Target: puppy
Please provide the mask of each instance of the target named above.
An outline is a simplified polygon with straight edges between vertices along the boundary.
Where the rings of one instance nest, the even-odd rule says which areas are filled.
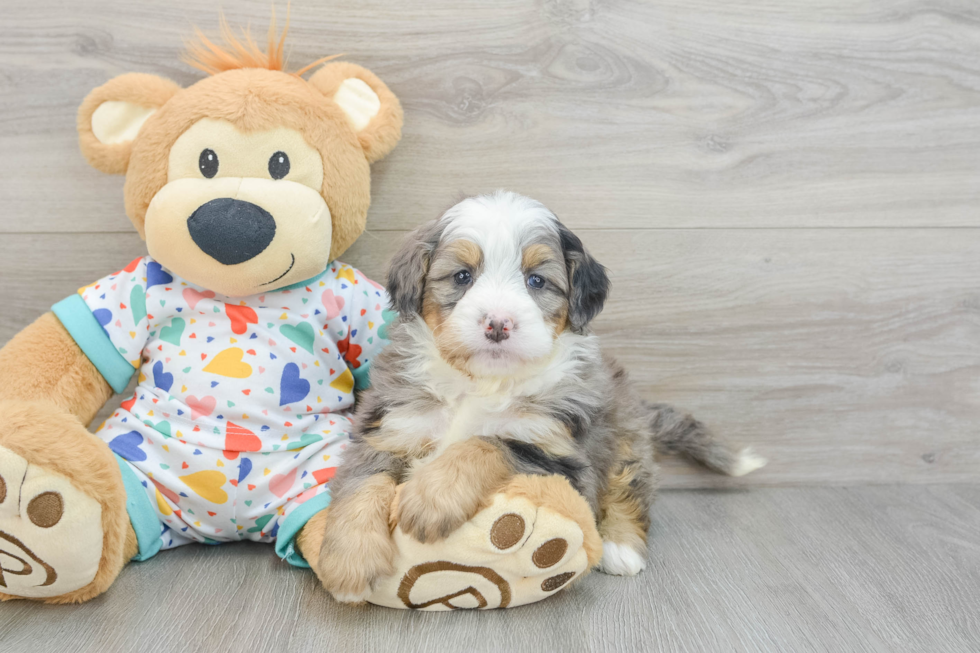
[[[392,573],[393,548],[389,518],[423,543],[446,537],[480,510],[485,499],[515,474],[559,474],[567,478],[590,504],[603,540],[602,571],[629,576],[644,569],[649,512],[657,486],[656,452],[682,453],[715,471],[738,476],[763,466],[766,460],[717,440],[701,423],[665,405],[643,403],[634,393],[625,371],[603,352],[588,326],[604,305],[609,285],[605,269],[584,248],[582,242],[539,202],[513,193],[499,192],[462,201],[438,219],[416,230],[392,262],[387,282],[392,305],[400,314],[389,330],[390,343],[371,365],[372,388],[359,398],[352,441],[331,488],[333,496],[318,570],[325,585],[339,600],[363,600],[374,580]],[[399,483],[405,483],[392,515],[388,512]]]

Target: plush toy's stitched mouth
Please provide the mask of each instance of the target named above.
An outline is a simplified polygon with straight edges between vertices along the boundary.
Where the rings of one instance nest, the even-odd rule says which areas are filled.
[[[277,277],[271,281],[260,284],[261,286],[268,285],[274,283],[282,278],[288,274],[294,266],[295,262],[295,255],[291,253],[291,262],[287,270]]]

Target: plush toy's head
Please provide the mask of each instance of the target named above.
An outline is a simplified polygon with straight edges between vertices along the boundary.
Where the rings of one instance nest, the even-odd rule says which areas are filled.
[[[149,74],[124,74],[91,92],[80,107],[78,125],[82,151],[92,166],[106,173],[125,174],[125,209],[155,260],[187,280],[225,295],[242,296],[273,290],[318,275],[363,232],[370,199],[370,163],[385,156],[399,140],[403,114],[397,98],[372,72],[350,63],[328,62],[307,80],[282,70],[282,37],[276,43],[271,29],[269,51],[264,53],[248,38],[244,44],[232,38],[228,51],[205,39],[190,51],[195,65],[212,75],[186,88]]]

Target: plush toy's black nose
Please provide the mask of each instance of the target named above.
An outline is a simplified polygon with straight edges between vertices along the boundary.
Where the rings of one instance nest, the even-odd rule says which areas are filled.
[[[271,214],[253,203],[229,198],[218,198],[210,201],[200,206],[187,220],[188,229],[192,238],[201,250],[222,264],[233,265],[250,260],[267,248],[275,236],[276,224]]]

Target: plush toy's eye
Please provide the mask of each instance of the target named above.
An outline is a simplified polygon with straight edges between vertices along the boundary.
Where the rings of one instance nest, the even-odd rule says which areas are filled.
[[[278,151],[269,159],[268,168],[270,175],[273,179],[282,179],[290,172],[290,162],[286,152]]]
[[[527,281],[527,285],[532,288],[536,289],[540,289],[545,286],[545,282],[544,278],[537,274],[533,274],[528,276]]]
[[[454,280],[457,285],[465,285],[469,284],[472,278],[470,271],[462,270],[454,274]]]
[[[215,152],[210,149],[204,149],[199,156],[199,168],[203,176],[207,178],[212,178],[217,174],[219,163],[218,158]]]

